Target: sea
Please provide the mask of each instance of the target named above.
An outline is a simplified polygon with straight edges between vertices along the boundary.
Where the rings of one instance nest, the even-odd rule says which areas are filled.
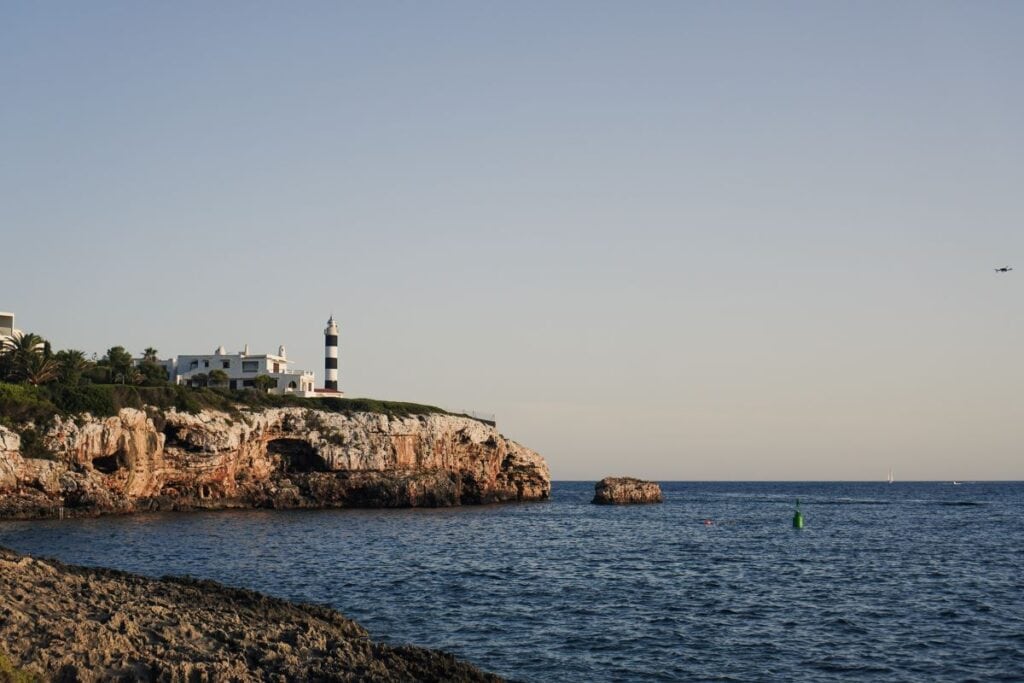
[[[0,546],[78,564],[106,566],[153,576],[190,575],[257,590],[286,599],[330,605],[363,624],[379,640],[445,649],[488,670],[519,681],[1024,681],[1024,482],[770,483],[663,482],[663,505],[592,506],[593,482],[556,482],[549,502],[440,509],[200,512],[73,520],[0,523]],[[798,499],[805,523],[798,531],[791,522]]]

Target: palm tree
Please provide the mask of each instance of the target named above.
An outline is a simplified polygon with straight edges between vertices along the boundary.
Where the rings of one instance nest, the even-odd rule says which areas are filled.
[[[73,349],[59,351],[53,356],[58,365],[58,378],[61,383],[73,386],[79,384],[82,376],[89,368],[91,364],[86,358],[84,352]]]
[[[24,368],[24,380],[30,384],[36,386],[50,382],[57,378],[61,367],[53,357],[48,357],[41,353],[29,355],[26,360]]]
[[[35,359],[51,360],[48,353],[49,347],[43,338],[33,333],[18,333],[4,339],[0,345],[0,353],[3,357],[2,370],[4,379],[15,382],[27,381],[30,371],[37,371],[41,368],[35,364]]]
[[[31,333],[18,332],[11,336],[4,338],[2,346],[3,351],[16,353],[23,352],[42,352],[46,345],[45,340],[37,334]]]
[[[158,350],[152,347],[147,347],[143,352],[143,360],[153,362],[157,361],[158,357]]]

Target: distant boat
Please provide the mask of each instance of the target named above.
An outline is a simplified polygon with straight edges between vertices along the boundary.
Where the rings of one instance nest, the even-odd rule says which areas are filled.
[[[954,485],[959,485],[962,483],[960,482],[955,480],[951,483]]]
[[[893,470],[890,468],[888,475],[887,482],[889,484],[893,484],[894,482]]]

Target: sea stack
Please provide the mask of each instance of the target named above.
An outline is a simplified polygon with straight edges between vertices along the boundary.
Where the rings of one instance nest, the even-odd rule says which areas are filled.
[[[655,482],[647,481],[629,477],[606,477],[595,485],[595,493],[592,503],[604,505],[625,504],[647,504],[663,502],[662,493],[659,485]]]

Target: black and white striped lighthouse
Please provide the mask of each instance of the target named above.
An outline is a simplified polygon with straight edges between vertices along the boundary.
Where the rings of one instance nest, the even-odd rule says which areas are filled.
[[[324,389],[330,391],[338,391],[338,326],[332,314],[327,322],[327,326],[324,331],[325,339],[325,372]]]

